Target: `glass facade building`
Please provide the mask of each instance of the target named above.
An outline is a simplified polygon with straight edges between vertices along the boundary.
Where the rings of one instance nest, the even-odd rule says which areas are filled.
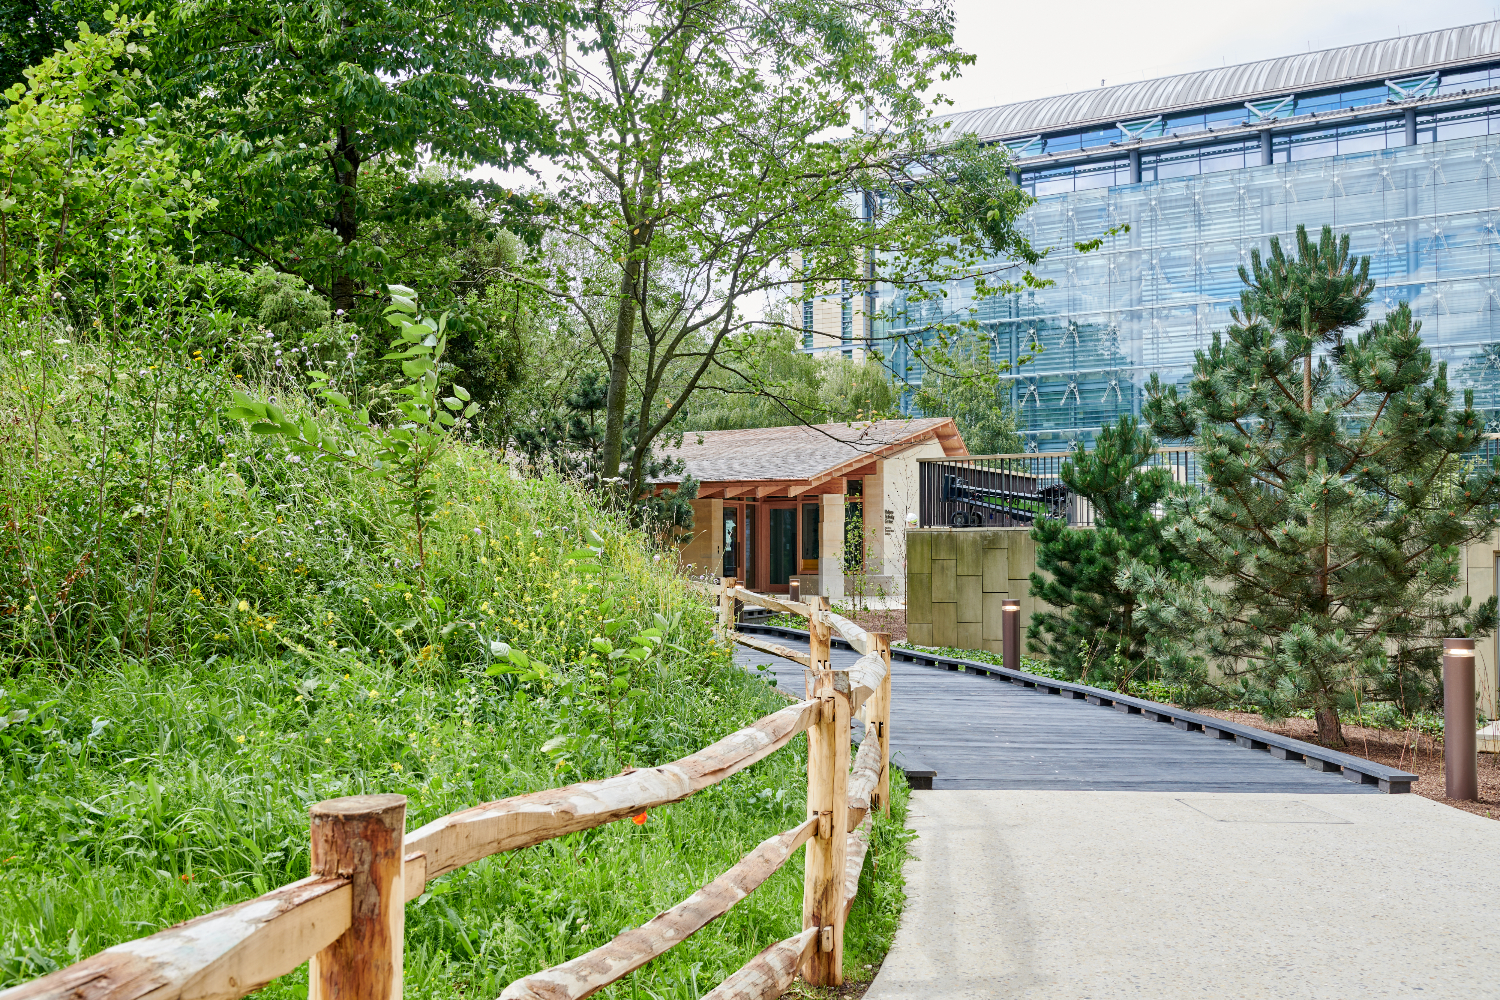
[[[880,289],[874,336],[900,374],[919,383],[920,364],[903,345],[948,319],[977,318],[996,358],[1012,361],[1041,347],[1035,360],[1010,372],[1006,384],[1030,451],[1063,451],[1123,413],[1139,413],[1144,384],[1153,371],[1169,382],[1189,378],[1194,353],[1228,324],[1242,286],[1237,269],[1276,234],[1289,246],[1299,223],[1315,234],[1325,223],[1350,236],[1354,252],[1369,256],[1377,285],[1371,319],[1403,300],[1411,303],[1435,356],[1449,363],[1450,382],[1474,389],[1494,432],[1500,429],[1500,29],[1493,24],[1437,33],[1432,45],[1406,44],[1407,59],[1373,67],[1379,80],[1352,80],[1299,92],[1222,98],[1236,68],[1201,75],[1130,85],[1138,90],[1169,83],[1176,110],[1141,107],[1111,127],[1067,122],[1020,137],[982,134],[984,115],[1006,119],[1005,126],[1056,123],[1060,99],[955,116],[953,126],[1011,146],[1018,168],[1015,179],[1038,198],[1022,223],[1034,246],[1055,248],[1037,272],[1051,287],[972,303],[970,289],[954,286],[946,299],[907,305],[888,288]],[[1383,43],[1310,55],[1337,67]],[[1094,252],[1079,255],[1071,246],[1126,225]],[[1218,87],[1208,106],[1183,107],[1184,97]],[[1468,51],[1453,59],[1452,35],[1467,31]],[[1433,47],[1450,58],[1429,69]]]

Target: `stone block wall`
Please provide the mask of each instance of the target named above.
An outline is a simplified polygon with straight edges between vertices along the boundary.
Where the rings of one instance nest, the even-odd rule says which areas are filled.
[[[1029,596],[1029,575],[1036,567],[1035,546],[1027,528],[938,528],[906,529],[908,638],[915,644],[1001,651],[1001,600],[1019,598],[1024,650],[1025,630],[1038,603]],[[1500,578],[1500,533],[1464,546],[1461,582],[1449,599],[1469,597],[1477,603],[1495,595]],[[1476,684],[1479,709],[1492,719],[1500,715],[1500,636],[1488,636],[1476,642]]]
[[[1035,545],[1026,526],[1009,528],[943,528],[907,529],[906,534],[907,566],[907,628],[909,640],[915,644],[1002,652],[1001,601],[1012,598],[1020,600],[1022,636],[1038,603],[1030,595],[1029,574],[1036,568]]]

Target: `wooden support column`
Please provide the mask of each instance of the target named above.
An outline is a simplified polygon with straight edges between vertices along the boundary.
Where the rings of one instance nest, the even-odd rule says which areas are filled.
[[[313,875],[348,877],[352,890],[351,926],[335,942],[311,957],[309,976],[309,1000],[401,1000],[403,985],[404,891],[403,852],[406,799],[403,795],[386,794],[349,797],[323,801],[311,807],[311,871]]]
[[[875,793],[875,803],[884,815],[889,816],[890,807],[889,798],[890,723],[891,705],[891,667],[890,634],[881,632],[871,632],[871,652],[879,652],[885,664],[885,673],[875,697],[871,699],[874,704],[866,717],[877,724],[877,733],[880,744],[880,774]]]
[[[804,884],[803,929],[818,929],[818,946],[802,964],[802,978],[815,987],[842,985],[844,912],[843,885],[847,854],[845,820],[847,816],[850,757],[850,707],[848,674],[832,672],[829,657],[831,627],[817,610],[809,619],[811,680],[814,695],[824,702],[820,722],[808,732],[808,781],[807,804],[809,817],[818,817],[817,835],[807,842]],[[826,609],[826,601],[814,598],[817,608]]]

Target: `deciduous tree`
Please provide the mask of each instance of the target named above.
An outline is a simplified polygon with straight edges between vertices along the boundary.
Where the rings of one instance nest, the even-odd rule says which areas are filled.
[[[275,5],[249,0],[186,0],[175,8],[156,61],[165,96],[200,137],[200,154],[223,197],[206,227],[225,241],[225,254],[260,260],[301,276],[347,313],[401,270],[401,255],[422,253],[418,245],[395,246],[381,224],[439,217],[466,197],[502,195],[490,185],[439,173],[417,173],[418,156],[465,164],[514,165],[547,141],[548,127],[533,93],[539,78],[523,34],[551,13],[545,4],[420,0],[299,0]]]
[[[767,323],[759,314],[766,299],[800,294],[801,288],[851,283],[859,295],[875,281],[926,282],[993,274],[993,258],[1036,259],[1012,223],[1025,197],[1005,181],[1006,153],[970,142],[934,143],[925,93],[972,60],[954,46],[952,13],[947,4],[784,0],[681,0],[651,4],[596,0],[582,7],[579,23],[556,27],[550,41],[550,74],[564,142],[562,199],[557,225],[612,266],[605,275],[558,266],[547,283],[548,292],[569,303],[609,365],[602,464],[605,477],[621,476],[634,496],[642,490],[651,441],[670,427],[731,336]],[[621,470],[627,424],[634,422],[638,435],[627,469]]]

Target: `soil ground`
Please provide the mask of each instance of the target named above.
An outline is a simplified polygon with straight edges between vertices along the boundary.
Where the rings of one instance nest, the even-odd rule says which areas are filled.
[[[888,632],[893,642],[905,641],[907,637],[905,608],[894,608],[896,609],[856,611],[852,617],[860,626],[868,631]]]
[[[1445,796],[1444,758],[1442,744],[1416,731],[1402,731],[1345,725],[1342,729],[1346,743],[1343,751],[1385,765],[1402,769],[1421,776],[1412,786],[1412,791],[1431,799],[1482,816],[1500,820],[1500,755],[1481,754],[1479,760],[1479,801],[1452,800]],[[1315,721],[1308,719],[1292,718],[1274,724],[1256,714],[1198,708],[1196,712],[1255,727],[1308,742],[1323,745],[1316,737]]]

